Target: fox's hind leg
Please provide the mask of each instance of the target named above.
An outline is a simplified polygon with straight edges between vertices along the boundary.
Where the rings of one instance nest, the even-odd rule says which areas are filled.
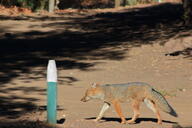
[[[126,120],[122,113],[122,112],[119,102],[116,100],[115,100],[112,102],[117,113],[120,117],[121,119],[121,124],[125,124],[126,122]]]
[[[134,114],[132,118],[133,119],[126,121],[130,124],[136,123],[135,122],[135,120],[139,117],[140,113],[139,111],[140,107],[140,105],[141,101],[137,100],[133,100],[132,103],[133,110]]]
[[[144,99],[144,101],[147,107],[150,109],[156,114],[158,121],[157,123],[160,124],[162,124],[162,121],[159,110],[155,103],[154,104],[151,100],[147,99]]]

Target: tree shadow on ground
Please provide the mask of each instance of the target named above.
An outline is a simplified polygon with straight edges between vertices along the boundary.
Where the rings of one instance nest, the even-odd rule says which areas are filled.
[[[38,106],[34,103],[40,100],[39,99],[34,97],[29,97],[28,95],[33,93],[34,94],[41,95],[45,95],[45,89],[42,89],[38,87],[30,87],[24,86],[8,87],[4,85],[1,85],[0,98],[0,117],[6,118],[9,119],[16,119],[20,117],[20,116],[33,111],[37,110]],[[17,92],[21,93],[21,95],[15,95],[16,91]]]
[[[158,119],[152,118],[139,118],[136,120],[136,124],[139,123],[144,122],[142,121],[147,122],[155,122],[156,124],[157,120]],[[101,123],[103,121],[112,121],[121,122],[121,120],[122,119],[118,118],[105,117],[101,119]],[[177,122],[174,122],[166,120],[162,120],[163,123],[166,123],[177,124]],[[94,117],[90,117],[92,118],[86,118],[86,120],[92,120],[96,118]],[[130,120],[132,118],[126,118],[126,120]]]
[[[3,128],[57,128],[57,126],[50,125],[44,122],[38,121],[23,120],[21,121],[0,121],[0,127]]]
[[[192,48],[186,48],[186,49],[178,51],[172,52],[164,55],[169,56],[167,55],[173,56],[184,55],[186,59],[187,58],[191,58],[192,56]]]
[[[1,62],[0,73],[2,77],[0,79],[1,83],[6,83],[24,73],[26,74],[31,73],[40,75],[35,79],[38,79],[45,75],[45,72],[41,70],[39,71],[31,70],[35,67],[46,67],[48,59],[56,59],[58,68],[61,69],[78,69],[84,71],[90,71],[98,63],[87,61],[88,60],[120,60],[125,58],[125,54],[131,47],[138,47],[145,44],[164,43],[169,39],[182,32],[191,32],[192,28],[183,26],[182,23],[182,6],[179,4],[167,3],[143,8],[125,9],[119,12],[94,14],[90,16],[68,16],[68,21],[65,20],[67,16],[61,15],[57,17],[35,17],[31,20],[32,17],[24,19],[33,22],[33,20],[38,21],[53,21],[50,23],[45,23],[40,27],[48,27],[53,29],[46,32],[30,30],[34,27],[39,25],[31,25],[28,32],[6,32],[7,27],[1,28],[2,35],[0,40],[1,44],[0,52]]]

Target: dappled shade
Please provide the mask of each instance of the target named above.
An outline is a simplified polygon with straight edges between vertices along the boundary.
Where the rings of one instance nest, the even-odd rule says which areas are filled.
[[[0,38],[1,45],[0,49],[1,63],[0,71],[1,75],[1,83],[9,82],[12,78],[16,78],[22,73],[29,73],[38,74],[37,80],[40,74],[45,76],[45,72],[31,71],[31,68],[38,67],[46,67],[48,59],[64,58],[57,60],[57,64],[58,68],[69,69],[78,69],[86,71],[90,70],[96,63],[83,62],[83,60],[92,59],[90,60],[106,59],[119,60],[124,58],[124,53],[132,47],[137,47],[146,44],[152,44],[160,40],[162,44],[172,37],[173,37],[180,32],[186,32],[191,30],[191,28],[182,26],[182,6],[179,4],[172,4],[166,3],[164,4],[157,5],[150,7],[129,9],[125,9],[120,12],[114,13],[101,13],[89,16],[84,16],[72,17],[67,17],[67,14],[56,17],[24,17],[26,18],[16,17],[1,16],[0,20],[6,20],[13,19],[11,20],[42,21],[48,20],[52,23],[46,23],[41,27],[48,27],[54,29],[46,32],[32,30],[27,32],[9,33],[5,32],[7,28],[1,28],[1,33],[5,33]],[[33,24],[29,30],[34,27]],[[68,18],[68,22],[64,21]],[[60,23],[55,21],[60,20]],[[72,31],[73,28],[76,31]],[[74,15],[70,13],[69,15]]]
[[[76,69],[87,72],[94,70],[93,67],[99,63],[93,60],[123,60],[125,58],[125,54],[131,47],[139,47],[142,45],[151,45],[155,43],[159,43],[163,44],[168,40],[181,32],[191,32],[192,28],[183,26],[181,17],[182,15],[182,6],[179,4],[170,4],[166,3],[164,4],[156,5],[151,7],[127,9],[122,10],[118,12],[94,13],[92,15],[71,13],[67,14],[60,14],[56,16],[44,16],[40,17],[26,16],[0,16],[0,20],[27,21],[32,23],[26,32],[8,32],[9,27],[14,27],[12,26],[5,27],[1,26],[0,31],[0,56],[1,60],[0,73],[0,83],[2,84],[0,93],[9,93],[11,97],[1,97],[0,103],[1,107],[0,112],[0,116],[8,116],[8,118],[16,118],[27,112],[33,111],[37,108],[32,102],[40,100],[36,98],[15,97],[11,94],[11,90],[17,89],[7,87],[4,85],[19,77],[27,83],[33,80],[38,80],[44,78],[46,72],[41,70],[45,70],[49,59],[56,59],[58,69]],[[38,26],[38,24],[32,24],[34,21],[51,21],[38,27],[47,27],[51,29],[48,31],[43,31],[33,30],[33,26]],[[18,88],[26,93],[27,91],[39,93],[43,96],[45,91],[38,88],[31,88],[26,86],[26,88]],[[77,79],[66,75],[63,79],[70,84],[74,82],[79,80]],[[15,99],[23,100],[25,103],[16,101]],[[33,70],[37,67],[43,68],[40,70]],[[93,61],[85,61],[87,60],[91,60]]]

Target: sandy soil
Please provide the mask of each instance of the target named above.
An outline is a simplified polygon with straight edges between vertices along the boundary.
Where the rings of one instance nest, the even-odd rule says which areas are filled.
[[[99,13],[95,12],[87,14],[86,12],[78,13],[66,13],[58,15],[48,14],[50,15],[18,16],[0,15],[0,41],[2,45],[0,49],[1,55],[0,81],[1,85],[0,98],[0,116],[1,120],[0,123],[3,128],[10,127],[21,127],[25,128],[32,127],[53,127],[42,124],[46,121],[46,67],[49,59],[56,59],[58,70],[58,103],[59,107],[58,114],[58,127],[73,128],[115,128],[119,127],[124,128],[171,128],[178,124],[183,127],[192,127],[192,104],[191,100],[192,96],[192,84],[191,57],[186,55],[180,54],[176,56],[164,56],[167,52],[166,47],[162,44],[183,33],[191,33],[191,29],[187,29],[180,26],[176,29],[176,25],[180,25],[173,17],[165,22],[156,20],[157,24],[151,23],[147,15],[151,14],[152,19],[155,17],[149,7],[146,12],[150,12],[142,17],[133,18],[142,14],[138,8],[134,9],[125,9],[120,12],[105,12]],[[136,124],[131,125],[127,124],[123,125],[119,123],[120,120],[112,107],[105,115],[102,121],[97,123],[92,121],[97,115],[102,105],[102,101],[92,101],[85,103],[80,102],[81,97],[84,95],[85,89],[89,87],[91,82],[95,82],[100,84],[113,83],[124,83],[136,81],[149,83],[165,95],[169,102],[177,112],[180,117],[176,118],[162,112],[163,122],[162,126],[156,125],[156,116],[142,104],[141,111],[141,115]],[[132,115],[132,110],[129,103],[123,103],[122,108],[125,116],[130,119]],[[126,14],[129,18],[122,19]],[[143,17],[144,22],[140,22]],[[173,21],[178,23],[173,25]],[[169,12],[175,13],[173,10]],[[136,23],[133,25],[129,24]]]

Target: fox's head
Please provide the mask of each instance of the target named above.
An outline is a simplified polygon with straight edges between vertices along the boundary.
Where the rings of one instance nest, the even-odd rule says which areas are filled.
[[[87,89],[85,93],[85,95],[81,100],[81,101],[86,102],[92,99],[103,99],[104,98],[104,94],[102,89],[98,84],[94,83],[93,83],[90,88]]]

